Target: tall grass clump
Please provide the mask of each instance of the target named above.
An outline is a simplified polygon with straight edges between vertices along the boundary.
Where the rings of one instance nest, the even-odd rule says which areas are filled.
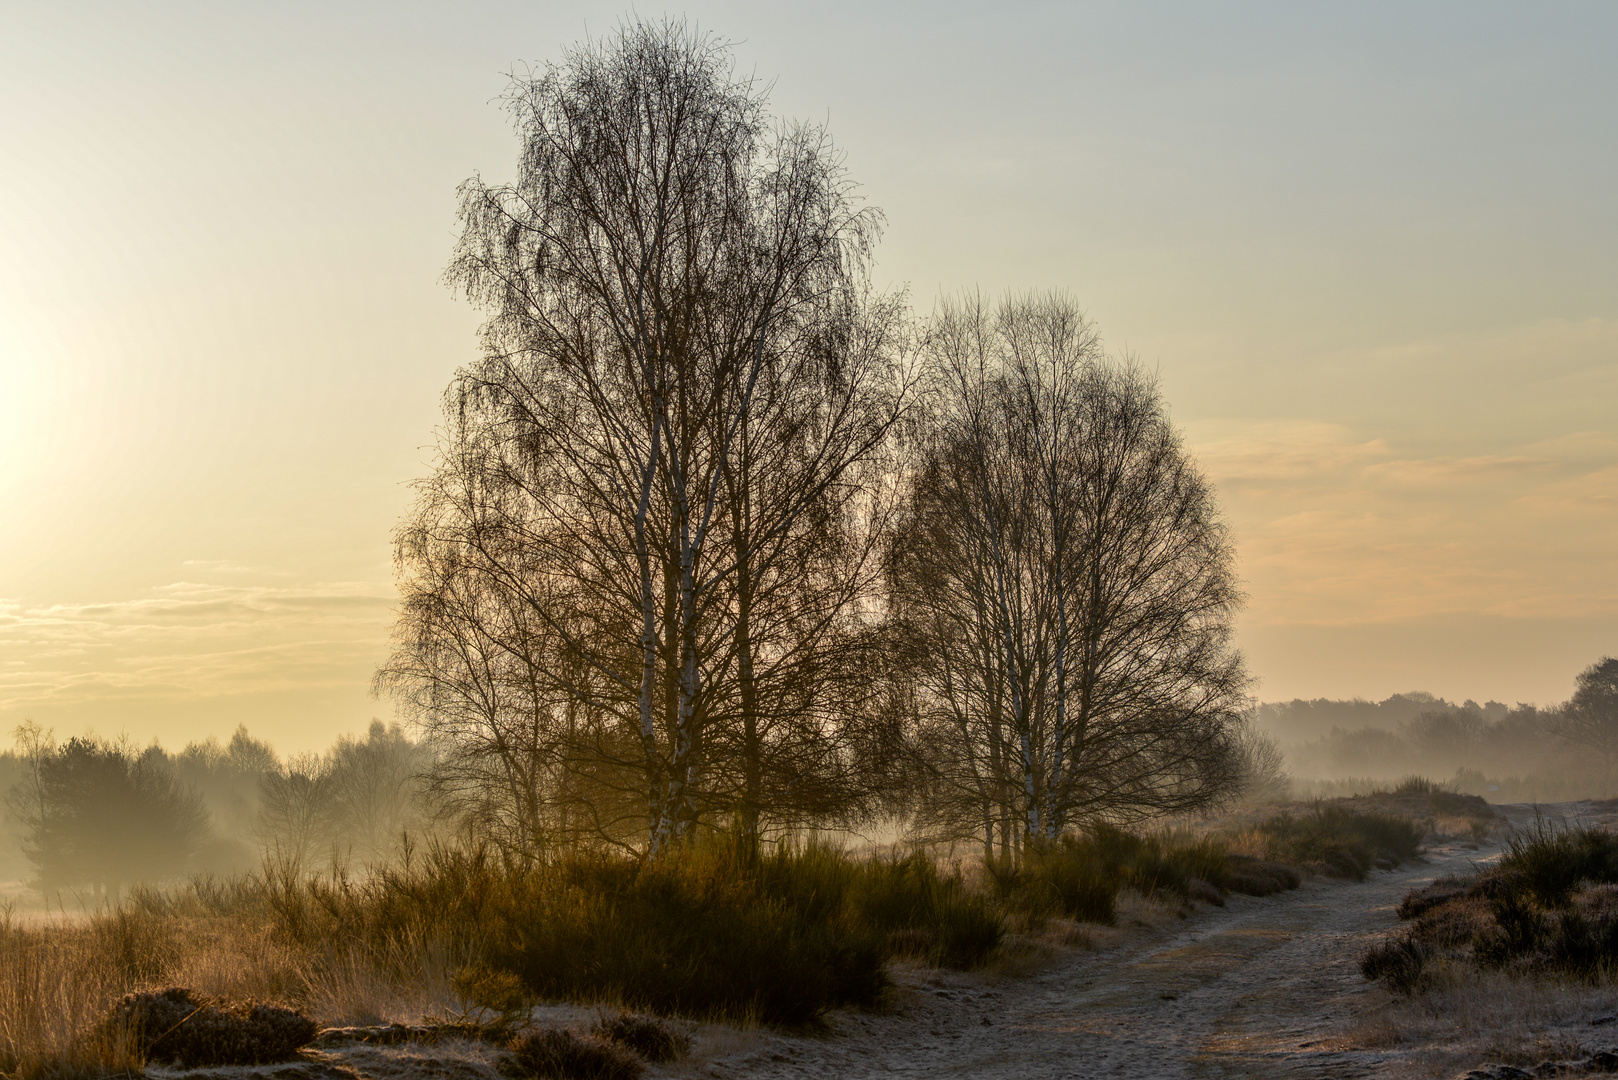
[[[1587,827],[1564,827],[1540,818],[1532,829],[1518,831],[1508,838],[1505,852],[1498,863],[1497,876],[1513,890],[1527,893],[1537,903],[1549,907],[1563,906],[1581,885],[1618,883],[1618,835]]]
[[[830,1006],[874,1003],[886,984],[883,935],[848,918],[846,877],[828,872],[829,866],[795,864],[789,856],[766,860],[765,872],[742,872],[717,845],[712,849],[680,853],[647,863],[619,859],[578,857],[526,882],[522,903],[493,912],[486,962],[513,972],[540,998],[615,1002],[660,1013],[751,1016],[775,1024],[806,1024]]]
[[[995,861],[987,869],[999,900],[1011,909],[1033,917],[1063,916],[1081,921],[1109,924],[1115,922],[1118,893],[1126,887],[1146,895],[1165,894],[1220,903],[1229,891],[1263,896],[1299,885],[1301,878],[1291,868],[1229,852],[1223,839],[1211,835],[1199,837],[1169,832],[1142,835],[1099,823],[1079,837],[1068,833],[1055,841],[1028,849],[1019,862]]]
[[[1261,822],[1250,835],[1268,859],[1305,866],[1335,877],[1362,881],[1371,869],[1390,869],[1418,857],[1423,830],[1409,819],[1396,814],[1353,810],[1336,804],[1318,804],[1309,812],[1297,815],[1278,815]]]
[[[100,913],[72,924],[23,927],[6,911],[0,911],[0,1074],[22,1078],[96,1076],[119,1072],[138,1072],[144,1062],[136,1041],[126,1032],[96,1030],[110,1003],[135,982],[159,976],[178,948],[174,928],[134,912]]]

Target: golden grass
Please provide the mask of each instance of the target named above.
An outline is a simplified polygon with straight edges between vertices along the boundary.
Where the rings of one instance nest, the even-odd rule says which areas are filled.
[[[143,1064],[129,1048],[96,1043],[85,1036],[121,996],[134,990],[181,984],[207,997],[277,1002],[301,1008],[323,1023],[419,1022],[429,1016],[455,1013],[445,962],[430,948],[422,949],[406,970],[338,942],[303,947],[293,946],[247,916],[215,916],[163,913],[130,907],[81,917],[36,920],[27,925],[0,914],[0,1074],[22,1078],[78,1077],[139,1070]]]

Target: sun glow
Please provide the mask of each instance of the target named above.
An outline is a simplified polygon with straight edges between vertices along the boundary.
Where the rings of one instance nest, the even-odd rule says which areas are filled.
[[[40,366],[13,330],[8,319],[0,315],[0,499],[14,495],[28,475],[37,466],[40,431],[40,399],[44,381]]]

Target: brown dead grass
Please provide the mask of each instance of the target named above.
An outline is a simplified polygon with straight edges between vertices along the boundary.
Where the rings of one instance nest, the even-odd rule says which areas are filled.
[[[414,1022],[455,1012],[445,959],[426,947],[401,968],[398,957],[378,958],[337,941],[300,949],[272,936],[267,929],[244,918],[164,914],[128,909],[82,917],[19,922],[0,918],[0,1075],[25,1078],[99,1075],[115,1071],[138,1071],[142,1063],[132,1049],[86,1037],[117,1001],[129,992],[169,985],[184,986],[206,997],[232,1001],[266,1001],[301,1008],[324,1024]]]
[[[1413,1077],[1448,1077],[1486,1062],[1529,1067],[1545,1061],[1576,1059],[1618,1041],[1618,1030],[1611,1026],[1591,1027],[1591,1019],[1618,1011],[1618,987],[1569,979],[1528,977],[1446,961],[1431,978],[1426,992],[1409,998],[1389,996],[1341,1032],[1346,1043],[1368,1049],[1412,1051],[1397,1073]]]

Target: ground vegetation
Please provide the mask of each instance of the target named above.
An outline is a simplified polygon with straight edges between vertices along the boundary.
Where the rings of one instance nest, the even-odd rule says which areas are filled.
[[[1520,974],[1604,977],[1618,957],[1618,835],[1596,827],[1572,825],[1542,819],[1532,828],[1510,836],[1504,856],[1494,865],[1471,876],[1445,876],[1405,896],[1398,914],[1411,925],[1367,951],[1361,967],[1367,978],[1380,979],[1399,994],[1417,993],[1455,967],[1494,969]]]

